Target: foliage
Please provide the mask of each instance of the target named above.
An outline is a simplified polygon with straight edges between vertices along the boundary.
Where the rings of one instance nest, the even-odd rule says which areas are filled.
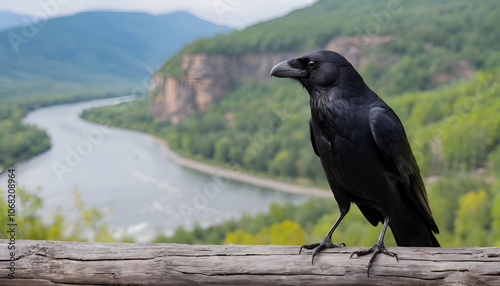
[[[164,242],[206,244],[237,243],[260,244],[298,244],[305,243],[309,237],[309,234],[316,222],[323,214],[335,212],[337,208],[334,200],[312,199],[301,205],[295,206],[289,203],[282,205],[274,203],[270,205],[268,213],[259,214],[253,217],[245,214],[239,219],[234,219],[226,221],[219,225],[203,229],[197,225],[189,232],[182,227],[178,227],[173,236],[169,237],[159,234],[153,242]],[[335,218],[336,214],[332,214],[332,219]]]
[[[50,147],[50,140],[46,133],[40,130],[35,127],[22,124],[21,120],[24,115],[24,110],[5,105],[0,105],[0,172],[10,166],[14,163],[21,160],[27,159],[35,155],[44,151]]]
[[[49,221],[45,221],[37,213],[43,206],[43,201],[35,191],[29,191],[17,186],[16,193],[16,202],[15,206],[16,212],[16,239],[47,240],[80,241],[111,242],[115,241],[108,226],[103,220],[108,211],[98,209],[94,207],[86,208],[81,198],[81,193],[75,188],[74,193],[73,205],[79,216],[73,219],[68,219],[68,215],[63,215],[61,206],[57,208],[55,213],[51,217]],[[5,198],[6,196],[0,187],[0,212],[7,214],[8,207]],[[7,225],[8,216],[0,216],[0,224]],[[1,232],[0,238],[7,238],[7,232]]]
[[[306,234],[299,224],[290,220],[285,220],[280,223],[275,223],[270,227],[263,228],[260,232],[255,235],[237,228],[234,232],[228,232],[226,235],[225,244],[269,244],[296,245],[305,244],[306,240],[305,241]]]
[[[107,125],[113,125],[119,127],[125,127],[152,133],[155,133],[156,129],[161,128],[162,124],[155,124],[154,118],[148,108],[148,99],[142,97],[130,103],[122,103],[117,105],[107,106],[107,108],[97,108],[89,110],[84,110],[81,115],[81,117],[91,121],[98,121],[102,124]]]
[[[465,245],[474,246],[485,245],[488,238],[487,234],[488,232],[486,226],[489,222],[489,206],[487,206],[487,193],[483,190],[478,191],[471,191],[459,199],[459,207],[456,212],[455,228],[456,232],[455,240],[464,241]]]
[[[188,231],[181,227],[176,230],[173,236],[169,237],[159,234],[154,242],[205,244],[274,244],[297,245],[321,241],[338,217],[338,208],[333,198],[328,200],[313,198],[301,205],[296,206],[289,204],[282,205],[272,204],[267,214],[260,214],[253,217],[245,215],[240,219],[226,221],[219,225],[203,229],[196,225],[193,230]],[[443,247],[490,246],[500,246],[500,188],[498,184],[488,186],[484,181],[462,174],[459,181],[456,177],[443,177],[440,181],[430,184],[428,192],[433,214],[441,230],[437,237]],[[334,243],[345,243],[350,246],[372,246],[377,239],[381,229],[381,222],[377,227],[373,227],[364,217],[357,207],[353,205],[350,211],[333,235],[332,239]],[[384,243],[389,246],[396,246],[395,241],[389,228]]]
[[[322,0],[310,7],[295,11],[286,16],[254,25],[243,30],[198,40],[186,46],[176,54],[168,59],[157,72],[178,77],[184,73],[180,68],[183,55],[195,53],[223,54],[227,55],[292,51],[304,51],[324,48],[329,41],[339,36],[393,35],[392,39],[387,43],[368,49],[363,42],[360,46],[366,53],[377,55],[377,60],[364,67],[363,73],[371,87],[388,94],[397,94],[407,91],[427,90],[439,86],[439,81],[432,77],[439,74],[452,74],[463,67],[456,64],[461,60],[465,60],[472,69],[487,69],[498,67],[500,55],[500,43],[495,35],[500,2],[492,0],[477,3],[465,0],[453,1],[442,0],[438,1],[378,1],[360,0],[356,1],[330,0]],[[391,58],[396,59],[393,64]]]
[[[461,170],[473,170],[487,167],[488,157],[494,160],[492,153],[497,147],[500,142],[500,118],[497,111],[500,106],[500,97],[499,74],[494,72],[478,72],[474,81],[452,85],[424,93],[411,93],[388,99],[389,103],[401,118],[406,128],[414,153],[418,160],[422,172],[427,175],[439,175]]]

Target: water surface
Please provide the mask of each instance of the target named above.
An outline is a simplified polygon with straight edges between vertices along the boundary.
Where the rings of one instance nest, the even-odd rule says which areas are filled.
[[[162,145],[152,137],[143,133],[104,126],[83,120],[78,116],[82,111],[91,107],[120,103],[128,98],[114,98],[54,106],[40,109],[29,113],[24,120],[28,124],[32,124],[46,130],[51,139],[52,147],[46,152],[33,158],[15,165],[19,186],[34,190],[39,187],[38,193],[43,200],[44,206],[40,214],[47,220],[60,205],[66,215],[76,214],[73,204],[73,189],[78,188],[86,207],[96,207],[100,209],[112,208],[113,212],[108,215],[105,220],[109,226],[118,232],[125,232],[132,235],[142,242],[150,240],[159,229],[169,235],[180,225],[190,228],[196,220],[203,226],[213,225],[227,219],[240,216],[243,212],[252,214],[266,211],[272,202],[284,203],[289,202],[298,203],[306,200],[306,196],[280,192],[220,178],[190,170],[173,164],[162,155]],[[6,182],[6,173],[0,175],[0,182]]]

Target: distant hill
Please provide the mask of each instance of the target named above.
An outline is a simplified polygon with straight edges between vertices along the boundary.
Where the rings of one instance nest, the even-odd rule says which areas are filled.
[[[260,23],[239,31],[198,40],[188,45],[166,61],[153,77],[150,92],[154,98],[151,109],[156,119],[176,122],[193,114],[197,111],[206,111],[212,101],[224,98],[235,88],[234,83],[245,84],[251,76],[261,83],[269,78],[269,72],[273,65],[282,60],[295,57],[319,49],[334,50],[344,55],[360,72],[373,89],[386,95],[397,95],[403,92],[429,90],[459,80],[470,80],[475,70],[490,70],[500,65],[500,42],[495,33],[500,2],[488,0],[478,5],[466,0],[446,1],[402,1],[389,5],[382,1],[359,0],[355,1],[325,0],[303,9],[297,10],[283,17]]]
[[[0,31],[19,26],[23,25],[23,17],[27,17],[22,15],[16,14],[9,12],[4,11],[0,11]]]
[[[451,1],[447,0],[435,1],[430,0],[414,1],[372,1],[368,0],[346,1],[321,0],[309,7],[294,11],[286,16],[251,26],[243,30],[196,41],[186,46],[178,53],[165,62],[159,72],[177,77],[183,72],[179,69],[182,55],[200,53],[235,56],[249,54],[296,52],[325,48],[333,40],[343,37],[358,37],[360,42],[356,48],[367,54],[377,55],[377,59],[361,67],[365,78],[378,89],[383,89],[392,94],[396,94],[410,90],[424,90],[431,89],[457,78],[455,70],[486,69],[497,67],[500,60],[500,42],[497,36],[497,18],[500,7],[500,2],[488,0],[477,3],[463,0]],[[371,40],[366,36],[387,36],[392,38],[374,48],[370,46]]]
[[[186,44],[196,39],[230,31],[227,27],[215,25],[184,12],[156,16],[140,13],[98,12],[88,12],[71,16],[51,19],[42,24],[0,31],[0,97],[40,93],[83,93],[98,89],[104,89],[114,92],[121,92],[114,87],[120,86],[129,90],[132,86],[140,84],[170,56]]]

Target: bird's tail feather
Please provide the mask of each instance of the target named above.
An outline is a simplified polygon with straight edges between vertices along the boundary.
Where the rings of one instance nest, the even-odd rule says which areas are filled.
[[[418,216],[414,215],[412,223],[404,222],[398,219],[398,215],[394,217],[389,225],[392,231],[398,246],[410,246],[433,247],[440,247],[440,245],[430,228]]]

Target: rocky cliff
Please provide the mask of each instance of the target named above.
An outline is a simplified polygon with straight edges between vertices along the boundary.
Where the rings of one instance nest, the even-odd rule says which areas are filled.
[[[285,52],[279,53],[237,55],[189,54],[183,56],[181,67],[183,75],[177,78],[167,74],[159,73],[154,74],[151,81],[150,93],[156,94],[150,107],[152,112],[157,120],[169,120],[176,123],[197,111],[206,111],[212,101],[220,99],[228,94],[232,83],[244,83],[253,78],[260,82],[268,81],[270,69],[278,62],[305,54],[306,52],[296,53]],[[324,48],[342,53],[357,69],[368,61],[373,60],[374,56],[363,53],[363,48],[371,47],[391,40],[391,36],[353,36],[333,39]],[[396,59],[387,58],[386,61],[395,61]]]
[[[214,55],[204,54],[189,54],[183,56],[181,68],[184,73],[179,79],[167,74],[159,73],[154,74],[151,81],[150,93],[157,93],[150,108],[155,117],[159,120],[170,119],[174,124],[183,118],[192,114],[197,110],[205,112],[212,101],[223,98],[229,91],[232,83],[244,83],[252,78],[261,82],[268,80],[270,70],[276,63],[299,55],[291,53],[271,53],[269,54],[252,54],[237,56]]]

